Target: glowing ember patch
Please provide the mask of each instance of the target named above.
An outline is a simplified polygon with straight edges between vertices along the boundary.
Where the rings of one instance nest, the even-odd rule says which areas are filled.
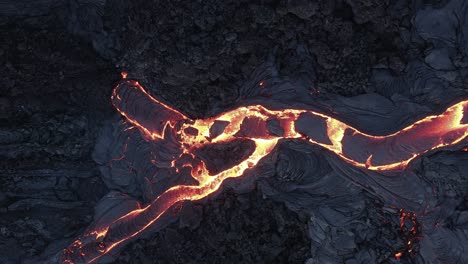
[[[372,166],[371,161],[372,157],[372,153],[367,159],[365,165],[366,163],[366,168],[368,168]]]
[[[121,73],[122,78],[125,79],[127,78],[127,72],[123,71]]]
[[[416,157],[435,149],[459,143],[468,136],[468,125],[461,122],[465,118],[464,109],[468,109],[468,99],[448,108],[444,113],[426,117],[399,131],[385,136],[374,136],[364,133],[345,123],[325,114],[308,110],[294,109],[270,110],[261,105],[243,106],[207,119],[191,120],[183,114],[149,95],[138,82],[125,79],[127,74],[122,73],[123,80],[113,91],[111,100],[116,109],[133,127],[138,128],[147,139],[156,141],[164,140],[168,135],[178,139],[182,154],[172,160],[171,165],[191,168],[191,176],[199,183],[195,185],[177,185],[169,188],[145,207],[130,212],[104,227],[86,234],[66,249],[63,255],[63,263],[82,262],[91,263],[108,253],[123,242],[138,235],[154,223],[173,206],[187,200],[193,201],[205,198],[219,189],[225,179],[241,177],[246,171],[258,164],[260,160],[272,152],[280,139],[302,139],[334,153],[347,162],[357,167],[370,170],[386,170],[403,169]],[[187,157],[195,158],[197,149],[212,144],[229,142],[238,139],[253,141],[253,151],[249,152],[247,157],[214,175],[210,175],[206,164],[203,160],[191,163]],[[400,211],[400,227],[413,236],[417,235],[416,215]],[[302,134],[295,129],[302,114],[306,114],[310,117],[305,124],[300,124],[301,129],[314,125],[315,119],[323,123],[317,134],[313,133]],[[285,131],[280,135],[268,132],[268,122],[272,120],[276,120],[280,130]],[[127,100],[133,100],[134,105],[142,105],[151,106],[149,112],[130,107]],[[405,224],[408,220],[414,224],[408,231]],[[394,256],[399,259],[404,253],[398,252]],[[413,242],[409,240],[406,245],[411,246]]]
[[[416,249],[417,245],[416,240],[419,239],[420,225],[417,220],[416,214],[411,212],[406,212],[401,209],[399,211],[400,217],[399,215],[400,225],[400,230],[402,234],[406,239],[406,244],[404,248],[399,250],[403,250],[395,254],[400,254],[400,258],[404,252],[412,253]]]

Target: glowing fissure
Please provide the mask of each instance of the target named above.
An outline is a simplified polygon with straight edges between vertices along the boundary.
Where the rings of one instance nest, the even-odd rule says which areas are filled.
[[[468,100],[460,102],[448,108],[443,114],[426,117],[392,134],[384,136],[373,136],[362,132],[330,116],[313,111],[296,109],[270,110],[260,105],[244,106],[221,114],[215,117],[205,119],[191,120],[183,114],[149,95],[138,82],[125,79],[125,75],[123,81],[114,89],[111,99],[114,106],[127,121],[140,130],[148,140],[164,140],[168,132],[179,140],[181,155],[171,162],[174,168],[177,160],[185,153],[194,157],[193,150],[208,144],[221,143],[240,138],[252,140],[255,144],[255,149],[251,155],[239,163],[215,175],[210,174],[204,162],[182,165],[192,167],[191,176],[198,181],[198,185],[180,185],[174,186],[165,191],[146,207],[132,211],[104,227],[86,234],[64,250],[63,263],[85,262],[90,264],[126,240],[135,236],[142,232],[155,222],[176,203],[187,200],[193,201],[204,198],[218,190],[224,180],[242,176],[246,170],[253,167],[273,150],[280,139],[302,139],[318,145],[336,154],[347,162],[355,166],[372,170],[385,170],[404,169],[411,160],[434,149],[459,143],[468,136],[468,124],[461,123],[468,108]],[[309,118],[323,124],[323,130],[320,126],[311,134],[299,133],[297,124],[301,123],[301,118]],[[267,128],[266,123],[270,120],[276,120],[283,131],[283,135],[275,135],[267,131],[258,131],[258,128]],[[151,106],[152,112],[141,112],[133,107],[128,107],[125,101],[129,98],[138,98],[138,104]],[[212,136],[210,130],[218,120],[228,122],[221,134]],[[388,145],[397,143],[403,146],[396,153],[402,156],[394,157],[386,153]],[[242,125],[248,120],[258,127],[242,129]],[[316,126],[314,122],[306,126]],[[352,151],[355,147],[361,151]]]
[[[416,240],[420,239],[420,225],[418,221],[415,213],[411,212],[406,212],[401,209],[399,211],[400,216],[399,219],[401,232],[404,236],[406,240],[406,243],[401,251],[396,252],[394,255],[396,259],[400,259],[404,254],[410,253],[414,253],[417,245]]]

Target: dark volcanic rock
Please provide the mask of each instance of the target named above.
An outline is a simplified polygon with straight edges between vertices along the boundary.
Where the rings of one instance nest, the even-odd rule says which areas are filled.
[[[213,175],[225,170],[239,163],[244,160],[252,154],[255,149],[255,144],[252,140],[244,139],[239,139],[224,143],[219,143],[209,144],[195,151],[196,155],[202,160],[204,161],[211,175]]]
[[[400,20],[388,11],[388,5],[379,1],[353,1],[349,4],[342,1],[310,1],[294,0],[259,2],[239,1],[177,2],[165,1],[133,1],[128,8],[129,22],[121,33],[122,45],[126,53],[119,62],[120,67],[129,71],[131,76],[137,78],[150,88],[192,116],[199,117],[215,108],[220,109],[236,100],[240,81],[246,80],[253,70],[273,48],[277,46],[281,71],[289,72],[297,70],[292,65],[297,59],[294,55],[297,45],[303,43],[316,58],[313,65],[317,72],[316,85],[320,90],[349,95],[364,93],[371,66],[377,62],[398,56],[398,27]],[[183,65],[184,70],[173,76],[171,69]],[[142,57],[155,59],[144,61]],[[362,21],[371,21],[363,26]],[[185,102],[184,97],[192,99]]]
[[[227,191],[203,207],[203,218],[196,228],[182,227],[182,219],[180,224],[174,224],[147,240],[141,240],[127,247],[115,263],[235,263],[304,263],[309,254],[309,244],[305,231],[307,226],[303,219],[296,214],[286,209],[283,205],[262,199],[260,193],[255,191],[248,194],[236,195]],[[147,256],[154,256],[152,260]]]
[[[68,33],[65,26],[57,16],[60,12],[61,1],[28,1],[32,5],[20,5],[18,1],[3,1],[1,5],[0,33],[2,41],[0,45],[0,56],[3,62],[0,66],[2,87],[0,91],[0,213],[0,263],[20,263],[22,258],[37,256],[52,242],[68,238],[91,221],[95,203],[108,191],[100,177],[97,167],[90,157],[100,122],[111,114],[108,96],[117,75],[112,64],[100,58],[87,41]]]
[[[223,111],[244,100],[244,95],[259,96],[266,102],[273,94],[286,100],[297,95],[296,90],[251,78],[251,74],[273,53],[275,67],[268,77],[288,76],[289,80],[311,88],[301,98],[320,99],[365,94],[351,106],[346,97],[324,110],[345,115],[352,121],[364,110],[362,102],[377,109],[372,116],[382,116],[380,125],[367,128],[376,133],[385,132],[398,105],[404,112],[412,109],[415,115],[437,111],[456,100],[467,98],[468,68],[468,3],[461,0],[433,1],[329,0],[199,1],[147,0],[123,1],[85,0],[3,1],[0,5],[0,66],[2,87],[0,93],[0,263],[19,263],[27,258],[51,254],[70,243],[93,219],[94,206],[109,190],[125,192],[122,196],[149,201],[166,188],[173,176],[166,170],[158,171],[155,185],[137,180],[155,174],[150,170],[132,171],[141,164],[113,164],[120,172],[108,178],[102,176],[91,156],[101,124],[115,114],[110,103],[110,92],[122,69],[129,72],[129,77],[138,79],[152,93],[175,106],[192,117],[204,117]],[[370,193],[384,193],[369,186],[368,178],[343,179],[349,168],[342,168],[339,174],[332,172],[333,159],[324,159],[323,150],[300,146],[292,140],[279,146],[273,157],[275,165],[264,173],[259,189],[249,194],[219,194],[204,202],[182,205],[179,221],[149,238],[128,245],[116,263],[395,263],[394,253],[405,249],[405,235],[400,232],[398,210],[385,205]],[[436,252],[447,263],[466,262],[466,227],[468,206],[466,152],[441,151],[429,155],[412,165],[409,183],[402,186],[424,182],[427,191],[422,226],[423,235],[414,254],[403,254],[400,263],[420,263],[434,261]],[[123,147],[96,161],[102,166],[109,165],[109,159],[122,157]],[[260,81],[263,87],[258,94],[238,90],[245,81],[251,82],[256,92]],[[161,152],[153,153],[167,169],[172,154]],[[283,135],[274,120],[269,120],[266,125],[272,134]],[[209,131],[214,136],[221,133],[224,124],[218,124]],[[414,188],[401,196],[421,197]],[[227,157],[220,156],[213,167],[220,168]],[[413,120],[402,119],[389,125],[399,126]],[[304,134],[318,128],[307,128],[298,126]],[[193,179],[176,179],[188,184]],[[419,203],[423,197],[407,203]],[[383,184],[391,177],[381,177]]]

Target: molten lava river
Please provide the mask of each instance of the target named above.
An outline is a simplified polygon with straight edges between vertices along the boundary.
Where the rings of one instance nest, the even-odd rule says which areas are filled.
[[[200,200],[217,191],[225,179],[240,177],[274,149],[279,140],[286,139],[305,140],[337,155],[346,162],[363,169],[378,171],[395,170],[402,170],[415,158],[432,150],[456,144],[465,139],[468,134],[468,100],[454,104],[438,115],[428,116],[394,133],[382,136],[375,136],[364,133],[349,125],[324,113],[308,110],[294,109],[272,110],[260,105],[243,106],[211,118],[193,120],[148,94],[138,82],[124,78],[113,91],[111,99],[116,110],[149,141],[161,141],[168,137],[174,137],[181,154],[173,159],[172,166],[190,168],[191,175],[198,183],[193,185],[177,185],[168,189],[144,207],[130,212],[99,229],[87,232],[62,252],[62,263],[93,263],[127,240],[139,234],[156,222],[177,202]],[[211,173],[204,161],[195,157],[198,149],[208,145],[229,142],[240,139],[252,141],[253,149],[246,158],[220,172]],[[138,101],[138,105],[146,105],[144,112],[132,104],[127,104],[128,97]],[[273,122],[279,125],[281,133],[273,133],[268,124]],[[193,162],[181,162],[182,157],[191,156]]]

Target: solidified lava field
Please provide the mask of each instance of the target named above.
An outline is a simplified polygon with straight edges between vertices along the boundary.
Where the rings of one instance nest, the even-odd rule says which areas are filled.
[[[0,69],[0,263],[321,263],[468,263],[468,110],[465,105],[446,109],[468,99],[468,2],[461,0],[313,0],[213,1],[125,0],[7,1],[0,2]],[[278,140],[260,161],[250,164],[234,179],[226,179],[216,191],[199,199],[187,199],[170,207],[158,221],[138,232],[147,220],[134,212],[153,204],[169,189],[179,185],[199,185],[248,158],[265,138]],[[402,140],[366,141],[355,131],[338,129],[342,123],[377,138],[397,132],[428,116],[455,117],[421,130]],[[165,107],[131,95],[125,98],[113,90],[126,79],[137,81],[145,92]],[[257,121],[248,110],[241,119],[213,118],[254,104],[276,111],[274,116],[256,108],[256,114],[269,116]],[[301,118],[277,114],[286,109],[305,109],[318,114]],[[163,126],[163,109],[176,109],[184,118],[172,118],[170,126]],[[409,162],[395,169],[380,168],[378,164],[400,158]],[[216,142],[238,121],[233,140]],[[135,233],[110,251],[108,241]],[[156,141],[140,125],[140,120],[159,133]],[[195,168],[207,171],[204,179],[197,178]],[[215,122],[204,128],[203,119]]]

